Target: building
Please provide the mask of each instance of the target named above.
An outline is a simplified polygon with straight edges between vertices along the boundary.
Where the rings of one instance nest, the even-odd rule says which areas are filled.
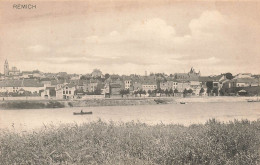
[[[166,90],[174,89],[173,88],[173,83],[175,82],[171,81],[167,81],[163,82],[160,82],[160,88],[165,91]]]
[[[186,89],[187,90],[191,89],[190,82],[186,81],[179,81],[177,85],[177,88],[178,92],[182,92]]]
[[[220,90],[223,86],[223,84],[227,81],[226,76],[225,74],[220,74],[222,75],[212,76],[203,76],[199,77],[199,82],[200,82],[202,87],[213,91],[214,95],[219,95]]]
[[[149,90],[152,91],[156,90],[158,86],[156,81],[156,77],[154,76],[142,76],[141,78],[140,76],[140,81],[142,85],[142,90],[146,91],[147,93]]]
[[[162,90],[166,90],[167,89],[168,90],[172,89],[174,89],[172,90],[177,89],[178,83],[178,81],[177,80],[170,77],[165,80],[167,81],[160,82],[160,87]]]
[[[130,89],[130,88],[132,85],[132,81],[129,79],[124,81],[125,89]]]
[[[232,84],[231,86],[234,87],[248,87],[259,86],[259,83],[257,79],[253,78],[235,78],[237,79],[233,79],[232,82],[231,80]]]
[[[117,84],[114,83],[110,84],[110,88],[109,86],[110,91],[110,95],[120,95],[120,92],[122,88],[120,84]]]
[[[28,92],[38,94],[40,93],[40,91],[44,90],[44,85],[39,82],[40,81],[29,79],[24,79],[22,80],[8,80],[0,81],[0,92],[14,93],[18,93],[19,90],[22,89]]]
[[[10,76],[19,76],[20,74],[20,69],[19,71],[16,67],[12,67],[11,71],[10,69],[8,73],[9,75]]]
[[[101,94],[103,94],[106,98],[108,96],[109,98],[110,92],[110,85],[106,83],[104,86],[104,88],[102,90]]]
[[[43,74],[38,70],[35,70],[31,71],[22,71],[21,74],[21,78],[39,78],[43,76]]]
[[[237,74],[234,78],[234,79],[243,78],[252,78],[252,74],[250,73],[241,73]]]
[[[7,76],[19,76],[20,74],[20,70],[17,69],[17,67],[11,67],[13,68],[9,69],[9,64],[7,60],[5,60],[4,67],[4,75]]]
[[[198,78],[200,75],[200,71],[198,72],[197,73],[193,67],[189,70],[191,71],[187,73],[176,73],[172,76],[177,80],[182,81],[187,81],[191,79]]]
[[[56,89],[56,98],[59,99],[70,99],[74,98],[76,88],[74,84],[67,84],[62,87],[58,89]]]
[[[9,75],[9,65],[7,60],[5,60],[4,67],[4,75],[7,76]]]
[[[41,97],[45,98],[49,98],[56,97],[56,88],[54,87],[46,87],[44,91],[41,93]]]

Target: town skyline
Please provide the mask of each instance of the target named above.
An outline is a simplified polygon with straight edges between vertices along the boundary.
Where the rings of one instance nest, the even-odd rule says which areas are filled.
[[[109,74],[142,74],[146,71],[160,73],[183,73],[188,71],[190,67],[198,68],[203,75],[215,75],[228,72],[233,74],[246,73],[259,74],[260,56],[260,49],[258,44],[260,40],[260,5],[256,2],[217,2],[160,2],[144,0],[140,2],[136,1],[121,2],[117,1],[106,2],[102,1],[93,2],[89,1],[83,1],[76,3],[68,2],[64,3],[58,2],[51,3],[47,2],[34,2],[38,8],[34,10],[18,10],[11,9],[12,3],[7,1],[0,4],[1,15],[0,20],[0,62],[0,72],[3,73],[3,64],[6,58],[14,66],[26,71],[38,69],[43,72],[63,72],[81,74],[88,73],[97,68]]]
[[[53,72],[44,72],[38,69],[28,70],[21,70],[21,69],[16,67],[16,66],[9,65],[9,63],[7,59],[6,59],[3,66],[4,70],[2,74],[0,71],[0,75],[6,76],[19,75],[23,73],[24,72],[36,72],[34,71],[45,73],[50,73],[55,74],[62,73],[73,74],[82,75],[86,75],[90,74],[95,71],[100,71],[103,75],[108,74],[114,75],[118,75],[122,76],[123,75],[127,76],[130,75],[141,75],[148,76],[154,74],[164,74],[170,76],[168,75],[173,75],[177,73],[186,73],[190,71],[196,72],[200,74],[198,75],[205,76],[213,76],[220,75],[228,73],[231,73],[232,75],[245,74],[260,75],[260,74],[253,74],[249,72],[248,73],[244,72],[239,72],[241,73],[234,74],[230,72],[223,72],[223,73],[207,75],[201,74],[201,71],[197,68],[191,67],[186,71],[185,69],[184,72],[174,72],[170,73],[160,72],[150,72],[146,70],[145,69],[144,73],[139,74],[135,73],[125,74],[112,73],[104,72],[100,69],[98,68],[93,68],[91,71],[83,73],[70,73],[65,71]],[[14,74],[12,74],[10,75],[8,72],[14,72]],[[6,64],[8,65],[7,67],[6,69]],[[18,73],[15,73],[16,71]],[[6,72],[7,69],[7,73]]]

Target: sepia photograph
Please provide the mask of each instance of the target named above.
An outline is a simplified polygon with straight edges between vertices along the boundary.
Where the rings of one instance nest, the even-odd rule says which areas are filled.
[[[260,1],[213,0],[202,1],[192,0],[69,0],[41,0],[37,1],[23,0],[1,0],[0,5],[0,165],[7,165],[167,165],[260,165],[260,11]]]

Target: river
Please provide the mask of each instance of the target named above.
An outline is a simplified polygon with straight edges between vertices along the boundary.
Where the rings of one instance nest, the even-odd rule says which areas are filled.
[[[45,125],[49,125],[51,124],[56,126],[60,124],[74,123],[81,124],[81,123],[95,121],[99,119],[103,121],[126,122],[135,121],[139,121],[143,123],[152,124],[164,123],[165,124],[182,124],[187,126],[191,124],[204,123],[209,119],[215,118],[221,121],[227,121],[237,119],[241,119],[256,120],[260,118],[260,103],[258,102],[253,103],[243,102],[227,102],[225,103],[199,103],[177,104],[151,105],[129,106],[115,106],[93,107],[86,107],[84,108],[80,107],[56,109],[41,109],[19,110],[0,110],[0,129],[7,129],[15,131],[20,131],[37,130]],[[80,112],[81,108],[85,111],[92,111],[93,115],[73,115],[73,112]]]

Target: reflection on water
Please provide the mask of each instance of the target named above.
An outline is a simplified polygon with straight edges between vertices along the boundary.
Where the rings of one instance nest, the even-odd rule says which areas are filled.
[[[138,121],[150,124],[154,124],[161,123],[168,124],[170,123],[188,125],[195,123],[205,123],[208,119],[213,118],[223,121],[227,121],[235,119],[242,119],[255,120],[260,118],[260,103],[254,103],[240,102],[236,103],[200,103],[178,104],[154,105],[130,106],[118,106],[96,107],[80,107],[57,109],[46,109],[24,110],[0,110],[0,129],[9,129],[19,131],[36,129],[41,127],[45,124],[52,124],[56,125],[66,123],[75,123],[80,124],[84,122],[89,122],[98,120],[119,122]],[[93,115],[73,115],[73,112],[80,112],[81,108],[85,111],[92,111]]]

